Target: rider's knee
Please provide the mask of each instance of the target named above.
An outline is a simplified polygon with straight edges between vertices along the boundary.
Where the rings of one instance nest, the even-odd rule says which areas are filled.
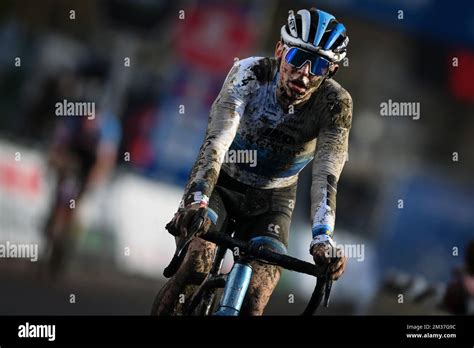
[[[204,279],[204,278],[209,272],[212,266],[212,262],[215,250],[215,244],[207,242],[203,240],[197,238],[190,243],[189,249],[185,258],[179,270],[182,275],[187,279],[191,278],[195,278],[198,283]]]

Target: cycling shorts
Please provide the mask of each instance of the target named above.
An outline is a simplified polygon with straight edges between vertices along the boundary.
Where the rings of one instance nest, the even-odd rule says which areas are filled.
[[[216,224],[210,228],[222,232],[226,229],[229,219],[234,219],[236,223],[237,229],[235,232],[235,237],[244,241],[249,241],[251,238],[259,236],[267,236],[275,238],[282,242],[288,248],[289,229],[296,198],[297,183],[286,187],[270,189],[260,189],[249,186],[236,180],[221,170],[218,180],[209,202],[209,208],[217,214]]]

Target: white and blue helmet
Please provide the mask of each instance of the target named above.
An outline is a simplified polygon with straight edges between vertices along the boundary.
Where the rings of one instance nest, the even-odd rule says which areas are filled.
[[[303,9],[298,11],[296,16],[293,11],[289,11],[288,23],[281,28],[281,37],[283,42],[288,45],[301,48],[306,50],[313,51],[335,63],[341,61],[346,55],[346,49],[349,39],[346,33],[346,29],[343,24],[338,22],[334,16],[326,12],[312,8],[309,10]]]

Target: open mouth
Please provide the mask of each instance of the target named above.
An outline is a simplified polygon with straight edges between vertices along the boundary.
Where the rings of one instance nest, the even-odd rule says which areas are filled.
[[[294,80],[289,82],[289,87],[293,90],[299,94],[306,92],[307,88],[307,87],[302,81],[296,80]]]

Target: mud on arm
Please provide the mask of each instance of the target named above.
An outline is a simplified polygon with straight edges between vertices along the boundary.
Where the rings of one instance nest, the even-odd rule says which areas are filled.
[[[235,63],[228,75],[218,96],[211,107],[206,135],[195,163],[193,167],[187,184],[185,190],[182,203],[187,204],[192,198],[192,193],[199,191],[208,197],[210,196],[217,181],[218,177],[224,158],[226,152],[230,146],[235,136],[248,99],[250,95],[258,86],[256,78],[250,67],[251,67],[247,60],[243,60]]]
[[[341,173],[345,163],[348,149],[348,140],[352,117],[352,99],[348,93],[344,91],[333,103],[329,103],[323,118],[321,129],[319,133],[312,171],[311,202],[311,208],[312,230],[313,238],[319,235],[327,235],[332,236],[334,230],[335,220],[336,202],[337,184]]]

